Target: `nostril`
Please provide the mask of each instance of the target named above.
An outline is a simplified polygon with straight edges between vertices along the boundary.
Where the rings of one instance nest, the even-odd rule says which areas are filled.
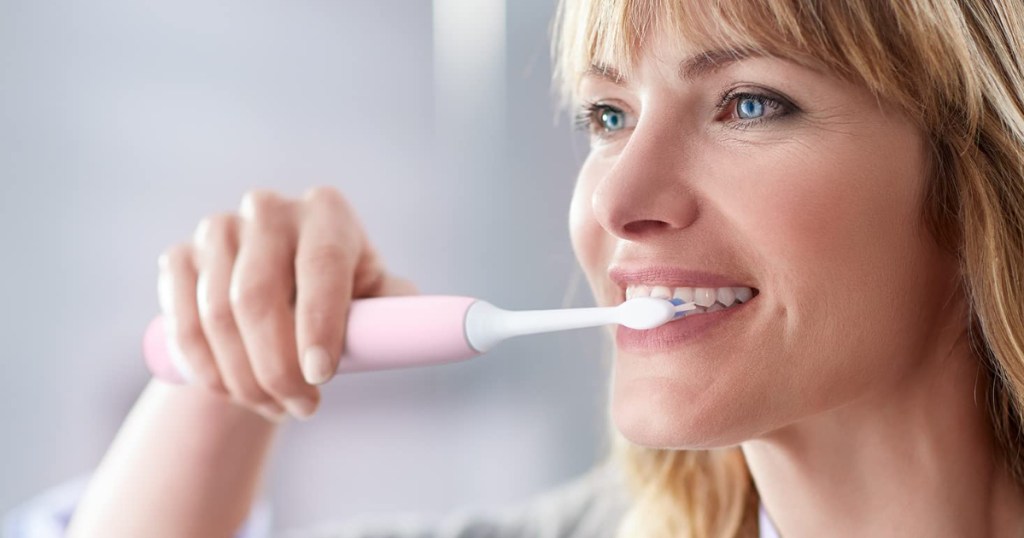
[[[636,221],[632,221],[624,225],[623,229],[627,234],[634,235],[642,235],[649,232],[663,229],[669,227],[669,223],[659,220],[640,220]]]

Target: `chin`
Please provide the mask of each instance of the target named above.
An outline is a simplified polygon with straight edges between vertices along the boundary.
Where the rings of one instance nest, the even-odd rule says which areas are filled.
[[[625,382],[614,381],[611,402],[611,416],[616,429],[632,443],[650,448],[686,450],[722,448],[736,445],[755,436],[755,426],[749,421],[754,417],[740,408],[741,398],[725,398],[717,399],[710,393],[694,394],[693,387],[689,387],[677,380],[662,378],[636,379]]]

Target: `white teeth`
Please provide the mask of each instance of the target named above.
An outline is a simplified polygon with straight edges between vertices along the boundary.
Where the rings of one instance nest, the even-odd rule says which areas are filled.
[[[668,299],[672,298],[672,290],[665,286],[656,286],[651,289],[650,296],[654,298],[661,298]]]
[[[680,288],[675,288],[673,298],[681,299],[683,301],[688,303],[694,301],[694,288],[686,287]]]
[[[726,307],[731,306],[735,302],[736,298],[736,294],[732,287],[728,287],[717,288],[717,302],[721,304]]]
[[[638,284],[627,286],[625,295],[627,300],[638,297],[652,297],[668,299],[675,298],[687,303],[694,303],[698,305],[698,309],[688,313],[688,315],[717,311],[749,301],[754,295],[753,289],[745,287],[696,288],[692,287],[673,287],[662,285],[650,285]]]
[[[709,307],[716,302],[716,290],[712,288],[696,288],[694,293],[695,297],[694,302],[700,306]]]

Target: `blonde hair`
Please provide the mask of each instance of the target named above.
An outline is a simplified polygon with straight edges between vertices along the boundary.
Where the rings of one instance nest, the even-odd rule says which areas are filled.
[[[936,241],[958,259],[971,317],[966,333],[989,378],[988,408],[1008,474],[1024,485],[1021,411],[1024,407],[1024,65],[1024,10],[1018,0],[713,0],[698,2],[679,0],[562,0],[558,11],[554,49],[557,79],[565,102],[572,102],[582,75],[595,64],[608,63],[627,73],[636,62],[648,35],[660,28],[710,48],[747,50],[825,65],[834,75],[869,89],[879,98],[897,107],[926,134],[931,145],[931,175],[922,217]],[[617,437],[615,453],[630,475],[636,500],[619,529],[622,536],[715,538],[757,535],[757,494],[740,450],[684,451],[644,449]]]

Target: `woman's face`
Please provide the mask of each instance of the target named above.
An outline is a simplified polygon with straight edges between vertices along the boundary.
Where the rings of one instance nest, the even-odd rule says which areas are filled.
[[[646,49],[634,73],[618,81],[612,71],[597,69],[582,82],[579,99],[591,105],[582,118],[591,128],[591,150],[579,174],[569,216],[574,249],[600,305],[623,303],[629,286],[666,286],[670,293],[733,304],[721,310],[690,316],[646,333],[617,328],[611,411],[617,427],[630,440],[646,446],[686,448],[727,446],[760,436],[863,397],[892,395],[926,356],[954,286],[955,264],[939,250],[922,223],[922,201],[927,172],[926,138],[903,115],[879,102],[868,91],[821,71],[769,56],[738,59],[693,47],[669,47],[661,34]],[[730,296],[745,294],[748,287],[754,297],[742,303]],[[651,293],[648,287],[630,293]]]

